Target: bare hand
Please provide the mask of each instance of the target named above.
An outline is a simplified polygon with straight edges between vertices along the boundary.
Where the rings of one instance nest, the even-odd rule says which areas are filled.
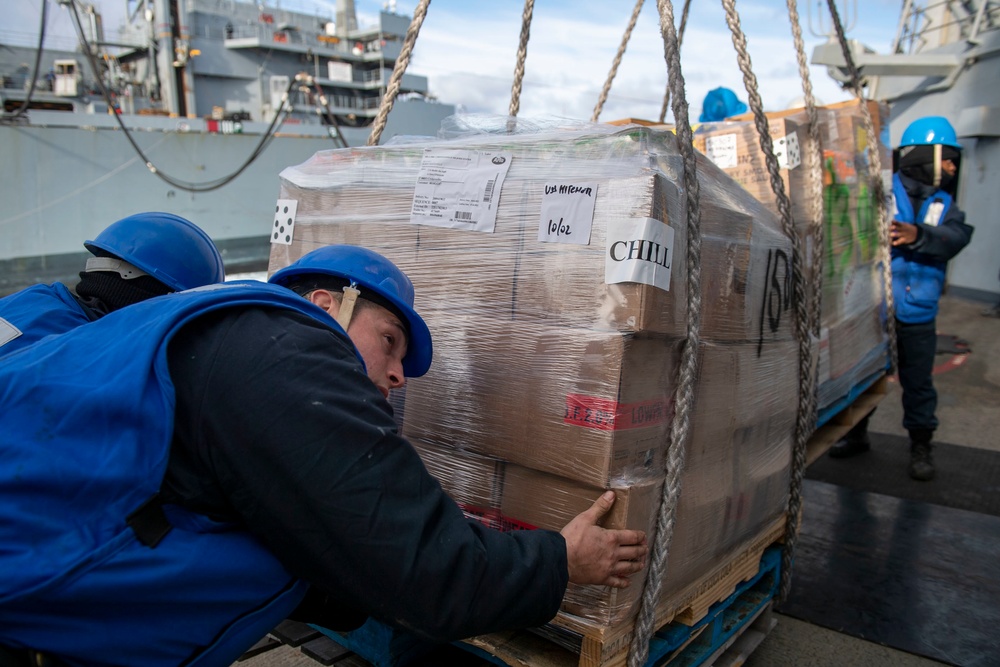
[[[607,491],[587,510],[577,516],[560,531],[566,541],[569,578],[572,583],[605,585],[617,588],[627,588],[630,583],[629,577],[643,569],[648,551],[645,532],[635,530],[611,530],[600,527],[596,523],[611,509],[615,499],[614,491]]]
[[[909,245],[916,241],[918,233],[918,229],[916,225],[893,220],[891,223],[890,234],[891,246]]]

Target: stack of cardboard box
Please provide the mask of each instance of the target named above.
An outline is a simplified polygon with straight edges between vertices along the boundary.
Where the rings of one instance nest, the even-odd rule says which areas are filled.
[[[877,255],[878,212],[871,184],[873,176],[881,177],[887,188],[892,165],[889,149],[880,139],[876,147],[870,147],[859,101],[850,101],[817,109],[819,137],[823,159],[822,244],[822,275],[812,278],[821,281],[822,306],[818,390],[820,409],[847,395],[854,385],[887,368],[887,354],[883,278]],[[747,114],[719,123],[700,125],[694,134],[696,147],[778,216],[777,196],[773,192],[753,117]],[[769,130],[795,227],[808,253],[814,252],[809,241],[809,231],[814,223],[805,155],[808,138],[807,114],[803,108],[768,114]],[[887,123],[888,110],[885,104],[867,101],[877,137]],[[871,148],[879,151],[882,174],[872,174]]]
[[[402,432],[421,454],[428,467],[469,516],[503,529],[559,529],[610,487],[619,495],[607,525],[646,529],[652,540],[661,493],[681,348],[686,335],[689,282],[687,206],[675,138],[670,132],[598,125],[521,135],[485,134],[450,140],[327,151],[281,173],[281,198],[297,205],[293,241],[272,246],[271,272],[319,246],[337,242],[361,245],[385,254],[412,278],[417,306],[434,338],[434,363],[426,376],[411,380],[393,403]],[[701,343],[689,442],[663,596],[674,594],[737,553],[784,516],[798,385],[797,347],[793,338],[789,263],[791,244],[774,215],[706,160],[699,158],[701,229],[700,285]],[[624,590],[571,586],[563,610],[601,624],[617,624],[634,616],[642,585]],[[478,183],[455,165],[496,164],[499,170]]]

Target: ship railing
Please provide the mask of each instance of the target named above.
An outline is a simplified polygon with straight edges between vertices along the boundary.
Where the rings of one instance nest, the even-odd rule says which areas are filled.
[[[980,35],[1000,28],[1000,0],[971,0],[965,3],[956,3],[950,0],[939,0],[920,4],[908,3],[908,10],[901,22],[893,49],[894,53],[916,53],[926,48],[932,48],[957,41],[964,40],[972,44],[978,44]]]

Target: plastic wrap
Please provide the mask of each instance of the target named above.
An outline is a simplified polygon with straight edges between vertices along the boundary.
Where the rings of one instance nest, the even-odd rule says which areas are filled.
[[[330,242],[363,245],[386,255],[411,277],[416,291],[415,306],[427,322],[434,340],[434,363],[426,376],[412,380],[391,399],[403,434],[414,444],[430,470],[467,514],[502,529],[560,528],[609,487],[619,496],[607,524],[652,530],[660,496],[681,342],[686,335],[686,209],[680,160],[672,133],[631,126],[541,124],[530,132],[478,131],[506,126],[508,118],[476,118],[452,132],[454,139],[327,151],[281,173],[281,198],[297,202],[292,243],[272,245],[271,272]],[[688,450],[664,596],[675,594],[733,555],[784,515],[798,386],[797,348],[791,331],[790,244],[774,215],[699,155],[702,337]],[[563,611],[603,624],[617,623],[636,613],[641,574],[629,590],[570,586]],[[491,176],[455,195],[436,191],[439,219],[425,217],[429,181],[459,178],[440,159],[474,162],[485,154],[490,165],[503,160],[503,178]],[[467,208],[481,215],[484,202],[492,207],[493,225],[454,213]],[[621,274],[623,257],[634,265]]]
[[[823,233],[821,338],[819,342],[818,397],[820,410],[844,396],[858,383],[886,368],[888,346],[885,322],[885,298],[880,265],[877,260],[878,215],[871,189],[870,149],[859,102],[853,101],[816,109],[823,159]],[[726,122],[700,125],[695,133],[695,146],[777,215],[778,211],[752,116],[744,115]],[[805,160],[802,154],[808,134],[806,110],[799,109],[768,114],[769,128],[795,224],[806,252],[813,253],[808,237],[811,204]],[[878,137],[887,121],[888,109],[884,104],[868,103]],[[883,179],[887,181],[892,158],[889,149],[880,141],[878,146]]]

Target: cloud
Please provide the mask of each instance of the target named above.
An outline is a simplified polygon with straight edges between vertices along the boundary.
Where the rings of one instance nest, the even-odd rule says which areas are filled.
[[[463,0],[435,0],[429,7],[409,67],[410,72],[427,76],[432,94],[467,111],[506,114],[509,108],[522,20],[523,3],[512,0],[486,3]],[[535,4],[520,100],[521,115],[552,115],[589,119],[599,98],[635,3],[600,0],[548,0]],[[773,0],[742,0],[737,6],[765,110],[781,109],[803,94],[786,6]],[[668,78],[656,1],[646,0],[603,109],[601,119],[631,117],[658,119]],[[697,117],[706,92],[720,85],[734,89],[741,100],[749,100],[721,3],[693,2],[680,53],[690,117]],[[842,17],[856,38],[885,53],[894,28],[897,0],[865,0],[858,16],[846,13]],[[37,34],[40,0],[12,2],[10,29],[29,38]],[[816,8],[807,0],[799,6],[807,58],[825,38],[814,35],[830,28],[829,16],[821,22]],[[810,66],[810,75],[815,94],[827,104],[850,98],[827,74],[824,67]],[[49,3],[49,35],[73,39],[74,33],[66,8]],[[335,0],[281,0],[282,8],[333,17]],[[105,0],[94,3],[103,15],[108,37],[115,35],[123,17],[123,2]],[[378,0],[354,0],[360,25],[373,25],[385,2]],[[398,11],[411,16],[418,2],[411,0],[397,2]],[[683,3],[675,0],[675,18],[678,23]]]

